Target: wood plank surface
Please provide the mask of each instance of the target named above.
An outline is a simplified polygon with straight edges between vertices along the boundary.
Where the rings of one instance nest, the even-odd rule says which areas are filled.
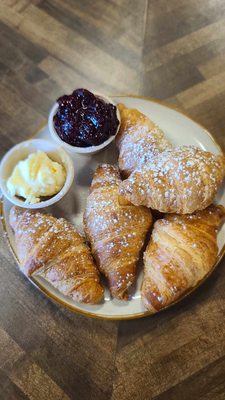
[[[225,0],[0,0],[0,157],[14,144],[25,139],[45,123],[52,103],[63,93],[69,93],[75,86],[96,89],[109,95],[130,93],[153,97],[178,107],[195,118],[209,129],[223,148],[225,148]],[[57,305],[53,304],[40,293],[20,274],[1,234],[0,245],[0,399],[5,400],[90,400],[152,400],[225,400],[225,261],[222,261],[209,280],[189,298],[172,308],[153,317],[130,321],[99,321],[75,314]]]

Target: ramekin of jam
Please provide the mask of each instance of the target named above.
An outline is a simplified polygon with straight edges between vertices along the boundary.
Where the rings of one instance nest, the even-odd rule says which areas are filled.
[[[70,152],[88,154],[98,152],[114,140],[120,126],[120,114],[115,104],[109,98],[104,95],[84,89],[75,89],[72,94],[61,96],[53,106],[50,112],[48,122],[49,130],[53,138]]]

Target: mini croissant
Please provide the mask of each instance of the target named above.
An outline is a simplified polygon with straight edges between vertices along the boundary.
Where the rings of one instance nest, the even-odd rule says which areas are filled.
[[[143,303],[148,310],[155,312],[167,306],[175,301],[185,293],[195,286],[210,272],[216,261],[218,252],[217,241],[217,231],[221,224],[225,219],[225,210],[223,206],[215,206],[213,205],[204,210],[191,215],[179,215],[169,214],[155,223],[150,241],[144,254],[144,277],[141,292]]]
[[[91,249],[100,271],[106,276],[112,296],[118,299],[128,299],[128,289],[136,281],[136,265],[139,258],[140,252],[143,246],[146,234],[151,226],[152,219],[150,210],[143,207],[136,207],[131,204],[120,205],[118,201],[118,188],[121,181],[118,168],[111,165],[103,164],[97,168],[92,182],[89,197],[88,195],[86,210],[84,216],[84,224],[86,236],[91,245]]]
[[[120,190],[121,202],[125,200],[130,202],[135,205],[143,205],[165,213],[176,213],[181,214],[192,213],[198,210],[203,210],[212,203],[219,187],[224,179],[225,173],[225,156],[221,155],[215,155],[209,152],[204,151],[197,147],[191,146],[183,146],[175,148],[167,149],[147,163],[144,167],[133,172],[130,177],[120,184]]]
[[[74,226],[62,218],[58,219],[50,215],[28,210],[12,207],[10,211],[10,224],[14,231],[17,254],[20,262],[21,269],[25,275],[30,276],[38,275],[42,277],[65,295],[71,296],[77,302],[94,304],[100,302],[103,296],[103,289],[99,282],[99,274],[92,257],[89,249],[81,236],[76,230]]]
[[[164,135],[163,131],[151,120],[146,116],[136,109],[131,109],[122,104],[118,104],[117,106],[120,112],[121,122],[120,129],[116,137],[116,143],[119,150],[119,168],[123,176],[127,177],[136,169],[141,167],[154,157],[167,148],[171,147],[170,143]]]

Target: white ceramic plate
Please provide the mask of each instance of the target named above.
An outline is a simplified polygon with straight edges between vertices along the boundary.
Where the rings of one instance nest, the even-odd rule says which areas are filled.
[[[123,102],[126,106],[138,109],[157,123],[162,129],[170,140],[176,145],[186,144],[199,146],[204,150],[208,150],[219,155],[222,151],[211,135],[200,125],[180,112],[154,100],[146,99],[133,96],[118,96],[113,98],[116,103]],[[64,217],[74,223],[77,228],[82,232],[82,219],[87,197],[93,174],[98,164],[103,163],[116,163],[118,155],[114,143],[97,154],[93,155],[73,155],[75,172],[75,180],[68,194],[58,203],[47,209],[56,217]],[[68,297],[64,296],[44,280],[36,277],[30,280],[49,297],[59,303],[73,310],[96,318],[115,319],[131,319],[149,315],[142,305],[140,297],[140,286],[142,279],[142,274],[140,270],[135,291],[132,296],[131,300],[124,302],[111,299],[108,290],[105,288],[105,302],[99,305],[81,305],[75,302]],[[8,222],[9,211],[12,204],[4,197],[2,206],[3,222],[11,249],[16,257],[13,235]],[[218,235],[219,256],[215,267],[222,257],[225,250],[225,224]],[[37,133],[36,137],[52,140],[47,127],[47,126]],[[225,205],[225,191],[223,187],[217,197],[216,202]]]

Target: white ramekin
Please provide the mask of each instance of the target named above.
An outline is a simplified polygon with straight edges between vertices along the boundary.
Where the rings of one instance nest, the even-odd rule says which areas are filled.
[[[57,111],[58,107],[58,103],[55,103],[51,109],[49,114],[48,121],[48,127],[51,135],[54,140],[67,151],[72,153],[75,154],[79,153],[80,154],[94,154],[98,152],[110,144],[115,138],[119,130],[121,121],[120,114],[118,109],[116,105],[111,99],[104,95],[100,93],[93,91],[91,91],[93,94],[103,99],[106,103],[110,103],[114,105],[116,107],[117,113],[117,117],[119,121],[118,130],[117,128],[116,134],[112,136],[107,140],[101,144],[97,146],[83,147],[79,147],[73,146],[63,141],[58,135],[54,127],[53,118]]]
[[[73,163],[69,155],[61,148],[56,144],[47,140],[39,139],[32,139],[20,143],[15,146],[8,151],[3,158],[0,164],[0,185],[2,192],[7,198],[10,202],[20,207],[25,208],[34,209],[38,209],[49,206],[59,201],[69,190],[74,178],[74,168]],[[20,161],[25,159],[32,153],[39,150],[45,152],[51,159],[58,162],[63,165],[66,171],[66,179],[64,185],[60,191],[49,199],[40,201],[40,202],[34,204],[30,204],[15,196],[11,196],[6,186],[7,180],[10,176],[16,164]]]

